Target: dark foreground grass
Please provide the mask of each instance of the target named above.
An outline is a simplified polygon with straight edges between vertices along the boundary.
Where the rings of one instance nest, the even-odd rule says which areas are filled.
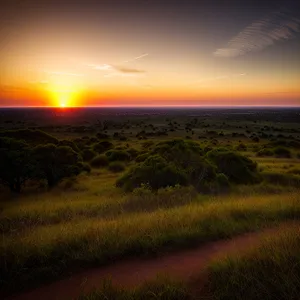
[[[270,196],[254,196],[249,198],[237,197],[216,202],[194,203],[170,209],[162,209],[151,212],[124,215],[112,220],[94,219],[89,219],[36,228],[19,236],[3,236],[0,251],[1,289],[7,292],[18,289],[27,288],[31,285],[37,285],[49,280],[56,279],[73,269],[104,264],[110,261],[130,256],[150,254],[157,254],[168,249],[181,248],[229,237],[245,232],[256,230],[268,226],[272,226],[281,221],[300,218],[300,199],[298,193],[289,193],[284,195]]]
[[[147,300],[189,300],[193,299],[187,287],[184,283],[177,281],[171,279],[166,277],[158,277],[155,281],[147,282],[141,286],[135,289],[127,289],[120,287],[116,287],[112,285],[110,281],[104,281],[101,287],[95,291],[85,296],[80,297],[78,300]]]
[[[299,299],[300,289],[300,227],[293,226],[289,228],[280,229],[279,233],[266,239],[257,247],[251,249],[239,256],[235,254],[223,259],[216,261],[209,266],[207,274],[207,283],[205,288],[197,289],[197,279],[192,282],[182,282],[174,281],[168,277],[159,277],[154,281],[142,285],[136,289],[131,290],[116,287],[111,285],[110,281],[104,281],[98,290],[80,298],[80,300],[94,300],[119,299],[124,300],[156,299],[175,300],[179,299],[200,300],[255,300],[259,299],[270,300],[294,300]]]
[[[264,241],[259,247],[252,250],[240,257],[232,256],[226,259],[214,263],[210,268],[211,291],[213,292],[213,299],[220,300],[240,300],[238,299],[251,300],[261,299],[268,300],[286,300],[299,299],[300,291],[300,227],[295,227],[282,231],[277,235]]]

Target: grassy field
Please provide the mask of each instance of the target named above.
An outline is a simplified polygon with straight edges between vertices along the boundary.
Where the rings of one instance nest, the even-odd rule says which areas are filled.
[[[57,138],[76,142],[78,154],[83,155],[84,151],[93,151],[101,139],[94,137],[97,132],[108,134],[112,149],[137,154],[121,162],[125,171],[112,171],[109,166],[93,167],[90,172],[83,171],[80,175],[62,179],[55,187],[48,189],[44,181],[37,182],[36,177],[26,183],[21,194],[16,195],[1,186],[0,201],[0,290],[7,294],[20,290],[25,290],[62,277],[90,266],[99,266],[134,256],[155,255],[212,241],[231,237],[250,231],[256,231],[286,221],[300,219],[300,167],[298,123],[289,123],[289,115],[281,124],[272,113],[268,122],[259,115],[249,114],[243,124],[243,116],[216,114],[202,117],[184,115],[168,117],[156,116],[119,117],[112,117],[105,130],[96,118],[94,124],[81,120],[71,125],[49,126],[41,124],[36,128],[45,130]],[[154,190],[144,185],[129,192],[115,186],[118,179],[140,163],[138,157],[152,155],[157,143],[172,141],[175,137],[185,140],[183,147],[191,144],[201,152],[198,156],[199,161],[208,159],[210,151],[222,149],[256,162],[255,180],[244,183],[237,180],[244,175],[243,171],[224,189],[212,189],[208,192],[191,182],[185,186],[164,187]],[[278,255],[279,263],[293,263],[280,258],[283,251],[292,251],[288,243],[297,246],[298,240],[291,231],[266,245],[263,252],[255,251],[241,259],[233,258],[214,264],[210,269],[211,288],[215,299],[238,299],[244,293],[239,287],[252,286],[253,277],[262,278],[267,274],[271,279],[272,262]],[[83,299],[193,299],[185,284],[159,279],[153,283],[148,283],[134,291],[117,290],[108,283],[98,292]],[[287,297],[286,289],[291,287],[293,296],[297,291],[293,279],[287,277],[293,285],[283,284],[279,294]],[[258,288],[253,290],[268,299],[277,291],[276,286],[265,282],[272,292],[268,295]],[[276,249],[274,256],[267,260],[270,247]],[[225,171],[230,175],[232,165],[228,164]],[[248,291],[249,299],[255,299],[255,295]],[[84,161],[92,165],[92,158]],[[222,175],[223,171],[217,170],[216,175]],[[183,170],[190,166],[180,166]],[[13,123],[8,123],[14,130]],[[100,154],[106,155],[109,151]]]
[[[298,299],[300,288],[300,271],[299,267],[300,251],[300,230],[298,225],[293,225],[290,227],[279,229],[278,233],[272,235],[262,240],[259,246],[255,246],[240,255],[230,255],[225,258],[219,259],[210,264],[208,268],[206,281],[204,288],[198,289],[199,280],[204,280],[196,277],[190,282],[183,282],[175,281],[167,277],[159,277],[154,281],[146,283],[134,290],[130,290],[116,287],[111,285],[110,281],[104,281],[99,289],[87,295],[80,297],[80,300],[129,299],[133,300],[148,299],[162,299],[167,300],[176,299],[231,300],[248,299],[246,300],[263,299],[269,300],[278,299]]]

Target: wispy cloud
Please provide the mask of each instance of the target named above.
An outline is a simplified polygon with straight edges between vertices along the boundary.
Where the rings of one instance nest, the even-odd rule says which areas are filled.
[[[192,83],[188,84],[191,85],[197,84],[201,85],[205,83],[214,81],[228,79],[236,77],[244,76],[248,74],[245,73],[239,73],[235,74],[232,74],[224,75],[213,77],[200,79],[192,82]]]
[[[114,66],[114,69],[122,73],[145,73],[145,71],[143,70],[138,69],[130,68],[119,66]]]
[[[222,57],[235,57],[247,54],[247,53],[260,51],[280,41],[285,41],[296,37],[300,30],[300,18],[292,8],[286,8],[269,14],[263,18],[255,21],[230,40],[224,48],[217,49],[214,53],[215,56]]]
[[[145,73],[145,71],[143,70],[129,67],[117,65],[107,64],[85,64],[86,66],[92,68],[93,70],[106,71],[110,73],[105,74],[104,77],[114,77],[123,74],[129,75],[130,74],[135,74],[137,75],[141,73]],[[123,64],[133,62],[137,60],[139,60],[149,55],[148,52],[128,60],[122,62]],[[123,77],[125,76],[121,76],[119,77]]]
[[[149,56],[149,53],[145,53],[143,54],[128,60],[123,61],[123,63],[126,63],[141,59],[145,57]]]
[[[44,71],[45,73],[53,75],[58,75],[73,76],[78,76],[76,77],[86,76],[83,74],[71,73],[67,72],[53,71]]]
[[[87,64],[87,66],[92,68],[93,69],[97,70],[101,70],[105,71],[113,69],[113,66],[112,66],[108,64],[99,64],[101,65],[93,64]]]

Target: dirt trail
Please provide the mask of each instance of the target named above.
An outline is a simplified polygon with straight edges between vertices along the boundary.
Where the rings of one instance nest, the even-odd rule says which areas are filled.
[[[258,244],[262,238],[274,233],[288,225],[286,223],[276,227],[258,232],[250,233],[238,236],[231,239],[212,242],[206,244],[189,250],[182,250],[178,252],[167,254],[159,257],[146,259],[144,258],[130,259],[106,266],[88,270],[73,275],[69,278],[65,279],[43,286],[31,291],[22,293],[7,299],[16,300],[31,300],[35,299],[52,300],[60,300],[73,299],[94,289],[105,278],[110,278],[113,284],[129,287],[137,286],[147,280],[155,278],[157,274],[168,274],[175,278],[187,280],[199,274],[205,270],[208,263],[220,256],[225,256],[231,253],[244,251]],[[295,225],[299,226],[299,223],[292,222],[288,226]]]

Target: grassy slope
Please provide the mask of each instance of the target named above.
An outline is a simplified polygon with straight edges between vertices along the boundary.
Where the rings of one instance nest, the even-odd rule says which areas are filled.
[[[264,241],[258,248],[254,248],[246,254],[240,257],[232,256],[222,261],[215,262],[210,268],[211,289],[216,300],[227,300],[243,299],[247,300],[262,299],[268,300],[279,299],[299,299],[300,287],[300,230],[298,226],[293,228],[288,228],[277,235]]]
[[[37,227],[20,235],[4,235],[2,241],[0,252],[1,254],[0,267],[2,274],[1,288],[15,287],[29,284],[30,282],[43,281],[48,278],[54,278],[69,269],[79,266],[101,264],[113,259],[119,259],[125,256],[159,252],[165,247],[186,247],[193,244],[229,237],[250,230],[255,230],[264,226],[268,226],[272,223],[300,217],[300,203],[298,193],[290,194],[273,196],[234,197],[216,201],[216,200],[192,203],[178,207],[149,212],[125,214],[110,220],[96,218],[92,219],[73,220],[69,222]]]

